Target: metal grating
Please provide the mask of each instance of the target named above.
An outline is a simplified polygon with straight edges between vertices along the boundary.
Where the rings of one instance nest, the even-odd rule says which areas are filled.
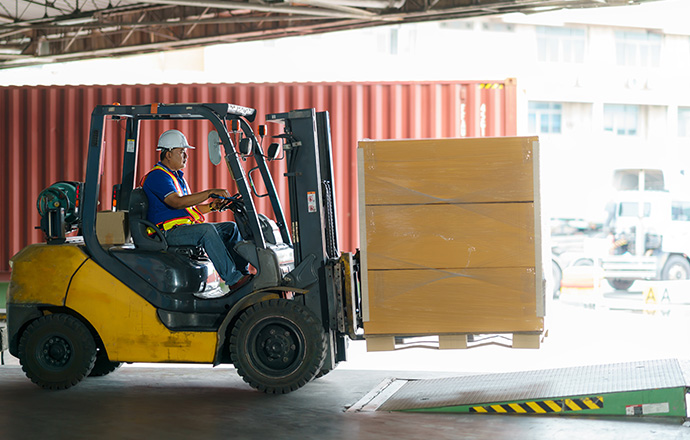
[[[678,360],[655,360],[635,362],[508,373],[491,374],[439,379],[409,381],[403,386],[384,403],[378,406],[378,410],[385,411],[448,407],[465,405],[575,396],[682,387],[688,386]]]

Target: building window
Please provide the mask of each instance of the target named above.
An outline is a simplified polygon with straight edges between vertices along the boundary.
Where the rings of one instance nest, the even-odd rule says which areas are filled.
[[[544,62],[584,63],[585,39],[585,30],[581,29],[564,27],[555,27],[537,26],[537,35],[538,60]]]
[[[635,105],[604,104],[604,131],[612,133],[616,135],[625,136],[635,136],[638,132],[638,120],[639,106]]]
[[[640,206],[638,202],[621,202],[619,208],[618,217],[639,217],[639,206]],[[643,217],[650,217],[651,211],[651,203],[645,201],[643,208]]]
[[[546,102],[529,102],[529,109],[528,120],[530,133],[540,134],[551,133],[561,133],[562,127],[562,103]]]
[[[678,137],[690,137],[690,108],[686,107],[684,108],[682,107],[678,109]]]
[[[458,30],[470,31],[474,30],[475,24],[474,22],[466,19],[461,19],[459,20],[449,20],[440,22],[440,27],[443,28]]]
[[[398,53],[399,41],[399,29],[395,27],[394,27],[390,29],[390,49],[389,53],[392,55],[397,55]]]
[[[490,21],[482,23],[482,28],[484,31],[497,32],[514,32],[515,28],[514,24],[506,23],[495,21]]]
[[[615,31],[617,65],[631,67],[659,67],[660,63],[660,59],[662,36],[651,32],[619,31]]]
[[[684,201],[685,202],[676,201],[672,201],[672,221],[690,221],[690,202]]]

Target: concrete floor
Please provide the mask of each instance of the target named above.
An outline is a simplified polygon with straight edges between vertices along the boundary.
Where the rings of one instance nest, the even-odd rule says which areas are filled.
[[[88,379],[67,391],[49,392],[38,388],[25,377],[16,358],[6,357],[7,365],[0,366],[0,440],[74,439],[268,439],[492,439],[522,440],[527,439],[626,439],[690,439],[690,427],[683,426],[683,421],[645,418],[594,418],[566,416],[559,417],[401,413],[348,413],[344,411],[386,378],[425,378],[450,377],[479,372],[500,372],[622,362],[647,359],[688,358],[688,336],[690,332],[690,314],[674,308],[669,315],[638,314],[586,308],[557,301],[549,305],[549,336],[540,350],[515,350],[489,346],[471,350],[402,350],[398,352],[367,353],[362,342],[351,343],[347,360],[331,373],[288,395],[270,396],[254,391],[229,367],[162,365],[147,366],[127,365],[108,376]]]
[[[0,366],[0,438],[4,440],[65,439],[395,439],[596,439],[690,439],[690,427],[682,426],[683,420],[563,417],[396,413],[345,413],[347,409],[387,377],[414,378],[446,377],[449,373],[372,371],[338,369],[289,395],[273,396],[254,391],[243,382],[232,368],[161,366],[149,367],[125,366],[108,376],[88,379],[66,391],[51,392],[40,389],[28,380],[13,358],[9,365]]]

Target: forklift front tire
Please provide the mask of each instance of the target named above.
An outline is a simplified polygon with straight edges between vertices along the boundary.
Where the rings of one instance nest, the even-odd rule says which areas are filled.
[[[314,379],[318,379],[328,374],[331,370],[329,369],[324,369],[320,370],[314,378]]]
[[[99,346],[97,349],[97,353],[95,363],[93,368],[90,372],[88,376],[91,377],[97,377],[104,376],[118,369],[123,364],[120,362],[114,362],[110,361],[104,348]]]
[[[258,303],[243,312],[232,330],[230,340],[230,350],[232,361],[240,376],[253,388],[271,394],[283,394],[296,390],[312,380],[321,369],[325,360],[327,347],[325,333],[317,318],[307,308],[292,300],[273,299]]]
[[[46,389],[57,390],[66,389],[77,384],[89,374],[93,367],[96,359],[96,345],[93,337],[87,327],[75,317],[65,314],[52,314],[38,318],[29,325],[21,336],[18,349],[19,359],[26,376],[39,386]]]

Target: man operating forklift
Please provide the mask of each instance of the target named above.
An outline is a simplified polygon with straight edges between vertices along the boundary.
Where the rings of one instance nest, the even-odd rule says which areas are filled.
[[[188,157],[187,149],[192,149],[183,133],[175,129],[166,131],[160,136],[157,148],[160,153],[160,160],[156,165],[144,178],[143,188],[148,199],[148,220],[160,228],[169,244],[175,246],[199,246],[203,248],[221,277],[231,291],[247,283],[251,278],[248,269],[248,262],[234,251],[234,246],[243,239],[235,222],[205,223],[205,214],[224,209],[230,203],[228,190],[224,189],[208,189],[203,191],[192,193],[185,179],[182,170],[186,166]],[[203,203],[212,198],[211,203]]]

